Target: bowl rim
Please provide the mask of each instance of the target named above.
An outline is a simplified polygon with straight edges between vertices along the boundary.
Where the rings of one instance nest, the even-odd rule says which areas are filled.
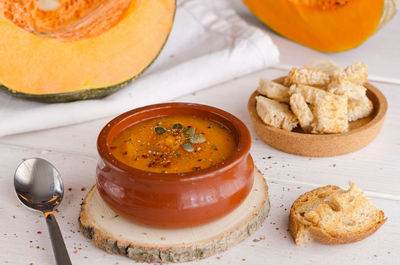
[[[114,118],[105,125],[99,134],[97,140],[97,149],[101,160],[106,163],[114,169],[122,173],[126,173],[130,177],[136,179],[171,182],[182,181],[189,181],[214,177],[216,173],[226,171],[234,167],[244,159],[246,158],[250,151],[251,145],[251,135],[246,125],[238,118],[226,111],[215,107],[201,104],[184,102],[169,102],[164,103],[148,105],[125,112]],[[112,129],[119,123],[127,119],[132,119],[136,115],[143,114],[147,112],[154,112],[153,116],[149,116],[149,118],[143,119],[136,123],[132,120],[133,125],[145,120],[169,116],[179,116],[177,115],[163,115],[161,110],[174,109],[191,109],[209,113],[223,118],[226,122],[231,124],[237,130],[237,143],[235,151],[225,160],[210,167],[194,171],[178,173],[162,173],[146,171],[132,167],[122,162],[112,155],[107,144],[108,137]],[[205,117],[199,115],[200,118]]]
[[[317,138],[327,140],[332,138],[345,137],[356,134],[369,128],[374,126],[384,118],[386,114],[388,108],[388,104],[386,99],[382,92],[376,87],[369,83],[365,83],[364,86],[377,98],[379,103],[379,107],[377,108],[375,116],[367,123],[357,128],[342,133],[324,134],[318,134],[302,133],[298,132],[288,131],[270,126],[264,123],[259,116],[255,113],[257,117],[264,126],[265,129],[273,132],[278,133],[284,136],[294,136],[304,138]],[[256,89],[251,95],[249,99],[249,103],[257,96],[261,95]],[[285,76],[274,79],[273,81],[280,83],[287,77]],[[376,107],[374,103],[374,109]]]

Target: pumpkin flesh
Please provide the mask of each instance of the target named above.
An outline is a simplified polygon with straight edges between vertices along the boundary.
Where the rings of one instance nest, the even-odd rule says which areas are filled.
[[[112,87],[124,83],[138,75],[151,64],[162,48],[171,29],[175,10],[175,0],[132,0],[121,19],[112,27],[97,36],[88,38],[81,38],[77,40],[67,40],[40,36],[24,30],[7,20],[0,20],[0,57],[2,62],[0,66],[0,83],[14,92],[31,95],[62,94],[100,88]]]
[[[379,0],[366,2],[362,0],[335,1],[319,0],[312,1],[308,0],[243,0],[244,2],[255,15],[272,29],[287,38],[314,49],[327,52],[336,52],[351,49],[361,44],[376,31],[381,21],[386,22],[389,20],[386,16],[393,16],[394,12],[384,12],[384,8],[396,8],[396,0]]]

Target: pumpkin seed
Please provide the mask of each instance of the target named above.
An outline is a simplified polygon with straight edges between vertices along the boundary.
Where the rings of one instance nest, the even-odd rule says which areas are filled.
[[[196,135],[192,135],[194,136],[190,138],[190,142],[193,143],[202,143],[206,141],[205,137],[203,135],[195,134]]]
[[[154,129],[156,133],[160,135],[166,133],[167,131],[164,127],[156,126]]]
[[[191,128],[188,128],[183,131],[184,135],[189,136],[190,136],[194,135],[195,131],[195,128],[193,127],[189,127]]]
[[[193,152],[194,150],[194,148],[192,144],[188,142],[186,142],[181,145],[184,150],[188,152]]]
[[[183,128],[182,124],[178,123],[174,124],[172,127],[172,129],[177,130],[183,129]]]

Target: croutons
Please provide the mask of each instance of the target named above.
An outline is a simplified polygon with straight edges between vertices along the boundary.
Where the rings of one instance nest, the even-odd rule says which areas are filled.
[[[298,122],[295,116],[292,114],[287,105],[267,98],[263,96],[257,96],[256,99],[257,104],[256,105],[256,109],[259,116],[263,121],[265,123],[268,125],[290,131],[297,126]]]
[[[318,100],[313,109],[316,121],[313,127],[312,133],[339,133],[348,131],[349,128],[347,112],[348,112],[347,108],[348,98],[344,95],[340,95],[328,94]]]
[[[367,96],[364,95],[361,99],[357,100],[349,99],[348,104],[348,121],[353,121],[367,117],[372,113],[373,109],[373,103],[369,100]]]
[[[330,78],[328,74],[322,71],[314,69],[304,68],[293,68],[289,73],[289,80],[290,84],[297,84],[308,85],[319,86],[323,86],[327,85],[330,81]]]
[[[313,121],[314,117],[303,96],[299,93],[294,93],[290,98],[290,106],[293,113],[294,113],[298,120],[300,125],[305,132],[308,132],[311,128],[311,124]]]
[[[345,70],[339,73],[333,78],[334,80],[343,81],[347,81],[356,84],[360,85],[364,85],[366,83],[367,79],[367,74],[368,66],[365,64],[359,62],[351,65],[345,68]]]
[[[364,86],[352,83],[344,80],[345,81],[335,82],[331,82],[327,87],[327,91],[334,94],[341,95],[347,95],[349,99],[354,100],[358,100],[364,97],[366,93],[366,89]]]
[[[288,130],[294,129],[298,122],[305,133],[339,133],[349,131],[349,122],[369,116],[373,110],[373,103],[368,99],[364,85],[367,79],[367,65],[360,63],[355,63],[343,69],[332,61],[324,60],[320,60],[306,65],[302,68],[293,68],[285,78],[279,83],[267,80],[261,79],[257,92],[267,97],[257,99],[257,109],[258,113],[265,123],[271,126]],[[289,103],[290,110],[287,105],[281,103]]]
[[[328,94],[325,90],[310,86],[306,85],[292,85],[289,90],[289,95],[292,95],[297,93],[301,94],[306,102],[312,104],[316,104],[317,100]]]
[[[343,71],[342,67],[341,67],[332,61],[330,60],[318,60],[305,65],[303,66],[306,68],[318,70],[326,73],[331,76],[335,75]]]
[[[278,83],[269,80],[261,79],[257,91],[261,94],[268,97],[269,98],[282,102],[288,103],[289,101],[289,93],[288,95],[289,88]]]

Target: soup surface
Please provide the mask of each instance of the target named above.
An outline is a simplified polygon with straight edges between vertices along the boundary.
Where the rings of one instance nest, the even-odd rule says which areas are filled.
[[[224,127],[214,122],[191,116],[169,116],[145,121],[132,126],[124,130],[118,135],[113,140],[109,147],[112,154],[120,161],[132,167],[146,171],[165,173],[178,173],[189,172],[207,168],[224,161],[233,153],[236,147],[236,143],[232,134]]]

